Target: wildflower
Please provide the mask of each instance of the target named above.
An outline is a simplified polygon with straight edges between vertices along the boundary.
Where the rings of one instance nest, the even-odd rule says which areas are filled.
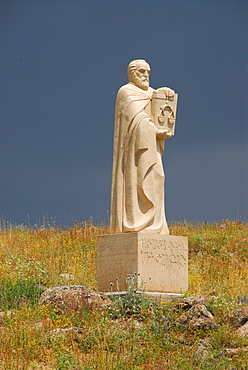
[[[119,277],[116,277],[116,283],[117,291],[119,291]]]

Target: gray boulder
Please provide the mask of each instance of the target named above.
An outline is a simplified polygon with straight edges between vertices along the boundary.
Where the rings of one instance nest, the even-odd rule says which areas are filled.
[[[207,303],[205,298],[201,296],[188,296],[190,297],[185,297],[178,302],[176,306],[176,308],[181,309],[187,310],[193,306],[197,304],[202,304],[206,305],[206,303]]]
[[[222,351],[219,355],[220,356],[230,356],[228,357],[236,356],[243,352],[244,354],[244,352],[248,352],[248,348],[242,347],[238,348],[227,348]]]
[[[236,332],[239,336],[244,337],[248,337],[248,320],[247,322],[236,330]]]
[[[109,298],[101,292],[97,292],[85,286],[81,285],[73,285],[69,286],[59,286],[51,288],[46,289],[42,294],[39,301],[39,305],[50,305],[62,311],[77,311],[82,308],[88,308],[92,310],[96,309],[101,310],[111,306],[111,302]]]
[[[248,305],[247,305],[231,311],[227,314],[227,319],[231,324],[232,325],[236,327],[239,327],[245,324],[248,320]]]
[[[81,337],[86,334],[88,330],[83,328],[75,327],[71,327],[67,328],[57,328],[50,331],[50,337],[54,339],[60,338],[73,340],[76,341],[80,340]]]
[[[202,330],[211,329],[216,329],[218,326],[212,314],[209,312],[204,304],[198,303],[190,308],[189,310],[184,313],[177,319],[177,324],[185,326],[189,329],[195,330],[198,329],[204,329]]]

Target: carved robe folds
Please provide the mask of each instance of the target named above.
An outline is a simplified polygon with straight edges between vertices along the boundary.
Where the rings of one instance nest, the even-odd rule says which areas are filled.
[[[150,88],[146,91],[141,89],[130,83],[120,88],[118,93],[116,103],[114,143],[111,201],[110,227],[112,233],[135,232],[142,232],[168,235],[169,233],[165,217],[164,204],[164,174],[161,157],[164,152],[164,140],[156,140],[156,128],[151,119],[151,98],[154,90]]]

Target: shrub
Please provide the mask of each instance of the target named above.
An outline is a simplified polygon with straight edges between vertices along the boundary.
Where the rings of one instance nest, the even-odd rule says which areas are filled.
[[[33,305],[37,303],[40,296],[44,289],[37,285],[36,281],[30,280],[18,280],[15,282],[7,279],[2,282],[0,286],[0,310],[6,310],[15,309],[25,304],[29,304]]]

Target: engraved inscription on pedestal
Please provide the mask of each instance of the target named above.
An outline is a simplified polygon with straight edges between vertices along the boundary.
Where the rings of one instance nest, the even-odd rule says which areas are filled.
[[[187,273],[188,275],[188,247],[187,238],[182,237],[168,236],[157,236],[139,238],[139,271],[141,275],[146,277],[147,290],[174,292],[179,292],[187,290],[188,282]],[[146,275],[150,273],[150,277]]]
[[[187,252],[187,243],[183,241],[169,240],[169,242],[166,238],[162,238],[159,240],[153,238],[149,239],[145,238],[141,238],[141,245],[140,249],[141,259],[141,263],[147,264],[145,263],[151,262],[156,264],[160,264],[164,266],[169,263],[177,264],[182,267],[186,266],[187,261],[186,259],[185,252]]]

